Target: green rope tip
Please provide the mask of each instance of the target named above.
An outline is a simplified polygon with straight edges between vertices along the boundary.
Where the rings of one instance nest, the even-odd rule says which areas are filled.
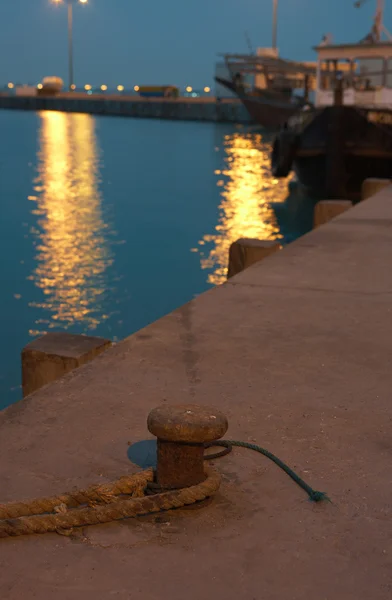
[[[309,497],[310,501],[314,502],[318,502],[325,501],[331,503],[332,503],[330,499],[326,493],[324,492],[316,491],[312,491],[309,495]]]
[[[317,502],[325,501],[331,503],[332,502],[326,493],[314,490],[287,465],[272,453],[258,445],[250,443],[231,440],[219,440],[205,445],[206,448],[210,447],[219,446],[227,448],[230,452],[233,446],[247,448],[260,453],[276,464],[280,468],[300,487],[308,494],[310,501]],[[216,455],[205,455],[205,459],[208,460],[223,456],[228,452],[223,452]]]

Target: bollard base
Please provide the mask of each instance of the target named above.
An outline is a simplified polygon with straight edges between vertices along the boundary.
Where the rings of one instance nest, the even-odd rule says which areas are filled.
[[[163,488],[175,489],[188,487],[199,484],[206,479],[203,460],[204,452],[204,444],[190,444],[169,442],[158,439],[157,448],[157,469],[156,474],[157,480],[157,484]]]

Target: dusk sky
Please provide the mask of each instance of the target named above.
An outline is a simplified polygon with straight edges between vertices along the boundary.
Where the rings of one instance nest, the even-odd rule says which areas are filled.
[[[248,33],[252,45],[266,47],[271,45],[272,0],[200,0],[196,2],[180,0],[89,0],[89,4],[75,6],[74,15],[75,63],[75,79],[77,84],[108,85],[162,84],[191,85],[196,88],[212,84],[217,52],[248,52],[244,32]],[[0,0],[0,87],[8,82],[37,83],[46,75],[58,75],[67,81],[67,14],[65,5],[53,5],[50,0]],[[282,57],[309,61],[315,57],[311,47],[319,42],[324,33],[332,33],[336,42],[357,41],[369,31],[377,0],[368,0],[361,9],[354,9],[352,0],[279,0],[278,46]],[[387,6],[385,25],[389,25],[392,8]]]

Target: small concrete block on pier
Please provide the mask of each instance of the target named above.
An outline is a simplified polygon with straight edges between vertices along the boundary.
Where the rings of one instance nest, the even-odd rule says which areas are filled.
[[[27,345],[22,351],[22,384],[24,397],[47,384],[56,380],[76,368],[92,360],[111,346],[111,341],[103,338],[70,334],[62,332],[55,332],[46,334]]]
[[[368,178],[363,182],[361,190],[361,200],[365,200],[369,198],[386,187],[391,186],[392,180],[390,179],[372,178]]]
[[[314,210],[314,215],[313,224],[314,228],[315,228],[328,222],[342,213],[352,208],[352,202],[348,200],[324,200],[317,203]]]
[[[229,260],[228,273],[227,277],[230,278],[259,261],[265,258],[271,254],[281,249],[280,243],[275,240],[262,240],[247,238],[242,238],[231,244],[229,252]]]

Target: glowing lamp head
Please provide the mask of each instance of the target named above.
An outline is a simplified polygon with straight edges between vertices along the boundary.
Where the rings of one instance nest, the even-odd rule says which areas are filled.
[[[43,88],[42,82],[41,84],[40,82],[37,86],[37,89],[42,90]]]
[[[124,87],[123,85],[119,85],[118,87],[117,85],[117,90],[120,92],[124,91]]]
[[[206,86],[204,89],[205,94],[206,93],[209,93],[211,91],[210,87]]]
[[[106,85],[102,85],[101,88],[102,91],[106,91],[107,90],[107,86]]]
[[[137,92],[140,90],[140,87],[137,85],[134,86],[134,91]]]
[[[186,88],[186,92],[191,93],[193,90],[194,89],[190,86],[187,86]]]
[[[84,87],[86,91],[90,91],[92,86],[88,84],[87,83]]]
[[[13,89],[14,88],[14,84],[10,82],[9,84],[8,82],[8,87],[9,89]]]

